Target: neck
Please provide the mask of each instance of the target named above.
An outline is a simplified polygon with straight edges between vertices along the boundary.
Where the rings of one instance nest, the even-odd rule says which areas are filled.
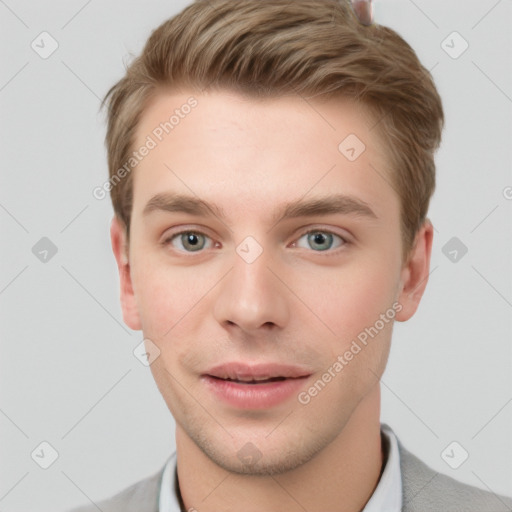
[[[271,512],[286,510],[292,512],[314,511],[360,512],[371,497],[378,483],[383,465],[383,459],[380,432],[380,389],[378,385],[360,402],[343,429],[333,442],[311,459],[294,470],[282,474],[266,476],[243,475],[227,472],[206,456],[177,424],[176,431],[177,462],[180,491],[186,510],[199,510],[203,512],[233,512],[237,511],[254,512],[264,510]]]

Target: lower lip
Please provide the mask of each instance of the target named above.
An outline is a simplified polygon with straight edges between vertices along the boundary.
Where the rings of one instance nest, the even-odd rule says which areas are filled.
[[[204,375],[202,379],[211,391],[222,400],[239,409],[266,409],[284,402],[292,396],[297,394],[304,385],[307,377],[288,379],[277,381],[272,381],[259,384],[247,384],[226,380]]]

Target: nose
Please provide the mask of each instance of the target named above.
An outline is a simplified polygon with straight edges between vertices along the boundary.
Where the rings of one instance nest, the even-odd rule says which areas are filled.
[[[255,261],[249,262],[238,254],[234,254],[233,268],[218,286],[214,309],[214,315],[216,319],[224,328],[232,331],[237,328],[246,333],[256,335],[260,329],[273,330],[282,328],[287,324],[289,316],[289,309],[290,293],[277,276],[281,273],[278,266],[269,256],[268,251],[264,251]]]

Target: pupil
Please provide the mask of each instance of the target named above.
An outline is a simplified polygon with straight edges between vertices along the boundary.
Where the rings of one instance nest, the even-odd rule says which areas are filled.
[[[201,245],[200,236],[202,236],[191,232],[188,233],[183,235],[182,236],[183,245],[187,248],[191,250],[200,250],[204,244],[204,241]]]
[[[320,246],[327,244],[328,244],[328,242],[331,237],[321,233],[322,232],[318,232],[313,234],[312,233],[310,240],[312,240],[312,243],[316,244]],[[325,247],[316,247],[321,250],[325,250],[329,248],[324,246]]]

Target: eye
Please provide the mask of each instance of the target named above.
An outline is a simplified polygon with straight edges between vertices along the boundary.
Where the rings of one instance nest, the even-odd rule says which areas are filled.
[[[213,242],[208,236],[202,233],[195,231],[182,231],[174,234],[168,237],[163,241],[163,245],[168,245],[170,244],[179,251],[186,252],[198,252],[207,247],[207,241]]]
[[[343,237],[327,230],[315,229],[302,234],[298,241],[293,243],[292,247],[312,248],[316,252],[323,252],[339,248],[348,243]],[[210,237],[203,233],[191,230],[187,230],[171,234],[161,244],[165,246],[170,244],[176,251],[193,253],[211,248],[214,244]],[[303,238],[307,245],[301,244]]]
[[[315,249],[315,252],[320,252],[327,251],[330,249],[336,249],[348,243],[343,237],[329,231],[322,230],[316,229],[318,230],[311,230],[303,234],[293,246],[305,247],[299,243],[302,239],[306,239],[306,244],[309,244],[304,248],[311,248]],[[339,244],[333,246],[336,242],[337,239]]]

